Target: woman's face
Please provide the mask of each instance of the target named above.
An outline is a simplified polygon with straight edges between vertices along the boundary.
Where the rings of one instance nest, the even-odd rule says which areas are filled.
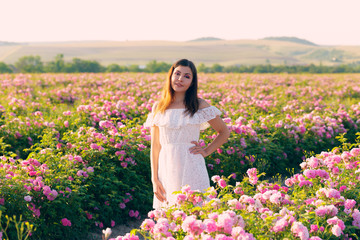
[[[193,77],[193,76],[192,72],[190,68],[186,66],[179,66],[174,69],[171,79],[171,86],[175,92],[186,92],[191,85]]]

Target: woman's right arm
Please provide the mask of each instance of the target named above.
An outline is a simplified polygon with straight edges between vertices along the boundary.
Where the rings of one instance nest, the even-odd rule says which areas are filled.
[[[163,186],[158,177],[158,163],[161,146],[159,138],[159,127],[157,126],[152,126],[151,129],[151,178],[153,186],[153,190],[156,197],[162,202],[166,200],[165,191],[164,187]]]

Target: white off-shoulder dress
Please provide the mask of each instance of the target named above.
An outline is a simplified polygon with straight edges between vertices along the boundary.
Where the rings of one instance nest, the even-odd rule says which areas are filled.
[[[200,130],[206,129],[209,126],[208,121],[215,118],[217,115],[221,116],[221,111],[213,106],[200,109],[191,117],[190,114],[186,114],[184,109],[168,109],[163,113],[157,113],[155,116],[152,111],[148,116],[144,126],[150,127],[155,125],[159,127],[159,135],[161,147],[158,163],[158,176],[165,189],[167,202],[160,202],[154,194],[153,208],[156,209],[170,206],[176,203],[176,195],[172,194],[175,191],[180,191],[183,185],[190,185],[192,190],[198,190],[202,191],[210,187],[210,182],[204,158],[201,154],[191,154],[189,148],[195,145],[190,142],[199,140]]]

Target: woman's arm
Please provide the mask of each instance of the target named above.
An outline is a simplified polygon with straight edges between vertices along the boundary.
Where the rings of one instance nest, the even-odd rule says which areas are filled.
[[[162,202],[166,200],[164,187],[163,186],[158,177],[158,163],[159,155],[161,148],[161,146],[159,138],[159,129],[157,126],[153,126],[152,128],[151,126],[151,152],[150,156],[151,162],[151,178],[153,185],[153,190],[156,197]]]
[[[218,132],[217,136],[206,148],[202,148],[198,142],[194,141],[190,142],[192,143],[196,145],[196,146],[190,148],[190,153],[196,154],[200,154],[204,157],[208,156],[215,151],[222,145],[227,142],[227,138],[228,139],[230,135],[230,131],[222,119],[218,116],[215,116],[217,117],[207,122]]]
[[[214,130],[218,132],[217,136],[207,147],[203,149],[198,142],[194,141],[190,142],[192,143],[196,145],[196,146],[190,148],[190,152],[194,154],[202,154],[204,158],[205,157],[209,155],[215,151],[222,145],[227,142],[227,138],[228,139],[230,135],[230,131],[223,120],[218,116],[215,116],[217,117],[213,119],[208,121],[208,122]],[[205,108],[211,106],[204,100],[200,99],[200,109]]]
[[[215,116],[217,117],[213,119],[209,121],[208,121],[211,126],[214,130],[218,132],[218,134],[216,138],[204,149],[205,157],[209,155],[215,151],[221,146],[225,143],[226,143],[228,139],[230,136],[230,131],[222,119],[218,116]]]

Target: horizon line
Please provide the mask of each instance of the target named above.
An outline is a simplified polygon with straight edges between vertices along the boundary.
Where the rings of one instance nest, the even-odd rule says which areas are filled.
[[[340,43],[332,44],[316,43],[310,40],[304,38],[300,38],[295,36],[271,36],[259,38],[247,38],[227,39],[209,36],[207,37],[202,37],[186,40],[179,41],[179,40],[152,39],[146,39],[142,40],[132,39],[134,40],[129,39],[123,40],[99,39],[69,40],[61,40],[27,41],[15,41],[1,40],[0,38],[0,46],[2,45],[1,43],[16,44],[34,44],[55,43],[59,43],[82,42],[175,42],[179,43],[183,42],[208,41],[239,41],[244,40],[257,41],[261,40],[280,41],[286,41],[288,40],[272,39],[270,38],[296,38],[299,40],[304,40],[315,45],[320,46],[359,46],[360,44],[348,44]],[[288,42],[292,42],[289,39]]]

